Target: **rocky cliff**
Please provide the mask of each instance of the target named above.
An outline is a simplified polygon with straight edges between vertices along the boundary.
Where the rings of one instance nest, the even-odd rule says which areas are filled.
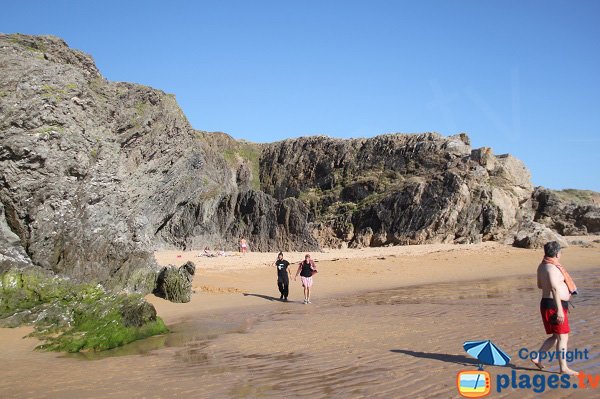
[[[316,242],[308,233],[303,203],[294,199],[278,201],[257,190],[256,173],[248,166],[250,162],[227,145],[228,139],[222,135],[209,135],[193,130],[172,96],[145,86],[107,81],[101,76],[90,56],[70,48],[60,39],[48,36],[0,35],[0,201],[3,210],[0,214],[0,225],[5,231],[0,248],[4,248],[0,265],[4,268],[24,262],[79,279],[97,281],[106,285],[149,291],[154,287],[135,286],[142,278],[131,278],[140,270],[158,270],[151,252],[157,247],[174,246],[185,249],[199,244],[233,249],[242,234],[251,241],[255,250],[298,248],[315,249]],[[229,152],[222,152],[222,146],[226,144]]]
[[[530,175],[522,162],[508,155],[495,156],[489,148],[472,149],[465,133],[447,138],[435,133],[405,135],[393,134],[367,139],[342,140],[325,137],[302,138],[263,145],[234,140],[226,134],[194,131],[171,95],[140,85],[105,80],[89,55],[69,48],[60,38],[0,34],[0,272],[14,266],[34,265],[55,273],[112,287],[148,292],[155,288],[155,276],[159,271],[151,252],[158,248],[175,247],[185,249],[206,247],[233,250],[242,236],[249,240],[252,251],[313,250],[323,247],[353,247],[440,242],[468,243],[489,240],[523,241],[523,234],[532,229],[548,229],[532,219],[544,221],[538,195],[533,202]],[[543,223],[556,229],[556,223]]]
[[[525,204],[530,202],[532,188],[529,173],[522,162],[508,155],[494,156],[489,148],[472,150],[466,134],[448,137],[433,133],[415,135],[390,134],[368,139],[344,140],[316,137],[289,140],[269,145],[264,149],[261,161],[261,183],[264,191],[280,200],[291,197],[300,199],[308,205],[313,228],[322,246],[342,247],[348,245],[352,247],[449,242],[463,243],[502,239],[523,219],[531,216],[531,212]]]

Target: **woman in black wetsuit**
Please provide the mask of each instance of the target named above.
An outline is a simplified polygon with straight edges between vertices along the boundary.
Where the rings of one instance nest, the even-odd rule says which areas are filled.
[[[306,253],[305,260],[299,263],[299,267],[294,278],[295,281],[298,275],[300,274],[304,291],[304,304],[310,304],[310,290],[312,286],[313,282],[312,275],[317,272],[316,266],[310,255]]]

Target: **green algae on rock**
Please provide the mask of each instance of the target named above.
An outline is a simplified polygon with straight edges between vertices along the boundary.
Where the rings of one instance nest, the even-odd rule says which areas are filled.
[[[24,324],[34,325],[34,332],[30,334],[43,342],[36,349],[68,352],[89,351],[99,351],[114,348],[139,339],[168,332],[164,323],[156,314],[154,307],[139,294],[111,293],[99,285],[76,283],[68,279],[57,277],[38,269],[28,268],[24,269],[11,269],[0,276],[0,327],[13,327]]]
[[[185,303],[191,301],[192,286],[192,282],[195,271],[195,266],[193,262],[189,261],[178,268],[171,265],[162,269],[157,277],[156,288],[153,293],[160,297],[176,303]]]

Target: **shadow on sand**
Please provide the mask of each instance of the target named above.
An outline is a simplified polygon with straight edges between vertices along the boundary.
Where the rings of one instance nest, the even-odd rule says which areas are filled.
[[[400,349],[392,349],[391,352],[409,355],[414,357],[430,359],[437,360],[449,363],[453,363],[458,364],[469,367],[477,367],[479,363],[476,359],[471,358],[464,355],[455,355],[440,353],[417,352],[415,351]],[[521,367],[513,364],[509,364],[505,367],[515,370],[541,372],[537,368]]]
[[[280,302],[281,300],[278,298],[270,296],[260,294],[248,293],[243,293],[244,296],[252,296],[260,298],[271,301],[276,301]]]
[[[478,360],[462,355],[453,355],[440,353],[436,353],[418,352],[409,350],[399,349],[392,349],[391,352],[409,355],[414,357],[430,359],[437,360],[450,363],[454,363],[466,366],[478,366]]]

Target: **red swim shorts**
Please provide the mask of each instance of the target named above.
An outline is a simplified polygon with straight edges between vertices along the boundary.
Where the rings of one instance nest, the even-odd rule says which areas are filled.
[[[564,318],[564,322],[559,324],[556,321],[557,309],[552,307],[547,307],[542,304],[541,303],[540,308],[541,314],[546,333],[549,334],[566,334],[570,332],[568,317],[568,308],[563,307]]]

